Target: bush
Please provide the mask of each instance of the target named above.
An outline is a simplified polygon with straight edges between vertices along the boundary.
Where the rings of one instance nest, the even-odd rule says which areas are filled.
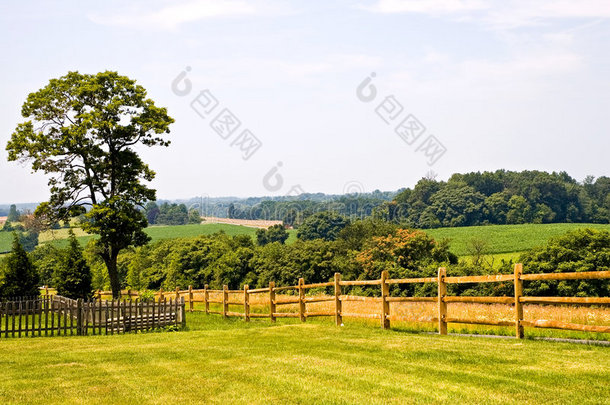
[[[547,245],[535,248],[521,256],[520,260],[524,266],[524,272],[531,273],[558,273],[565,272],[606,271],[610,269],[610,232],[590,229],[579,229],[549,240]],[[610,284],[608,280],[599,280],[549,281],[543,280],[524,283],[524,294],[539,296],[610,296]]]

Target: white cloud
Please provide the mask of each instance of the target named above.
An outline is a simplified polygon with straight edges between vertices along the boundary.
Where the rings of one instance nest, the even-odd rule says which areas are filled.
[[[423,13],[436,14],[443,13],[443,14],[475,10],[486,8],[485,3],[477,0],[378,0],[375,4],[364,8],[374,12],[385,13]]]
[[[232,0],[196,0],[180,3],[172,3],[155,11],[149,11],[152,7],[149,2],[134,8],[124,9],[117,14],[101,16],[97,15],[88,16],[93,22],[106,25],[113,25],[152,29],[174,29],[183,24],[211,18],[245,16],[259,14],[266,14],[279,10],[270,4],[258,1]]]
[[[610,2],[606,0],[582,0],[578,1],[562,0],[510,0],[488,1],[484,2],[476,0],[378,0],[372,5],[361,7],[373,12],[390,14],[399,13],[414,13],[434,15],[443,15],[469,21],[480,22],[496,28],[512,28],[523,26],[539,24],[547,20],[556,19],[581,18],[610,18]]]

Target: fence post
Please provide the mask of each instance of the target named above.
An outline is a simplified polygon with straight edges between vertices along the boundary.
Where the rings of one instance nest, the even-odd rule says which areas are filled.
[[[273,281],[269,282],[269,296],[270,314],[270,318],[271,322],[275,322],[276,320],[275,316],[274,315],[276,309],[275,298],[275,292],[274,287],[275,289],[275,284]]]
[[[193,312],[193,290],[192,285],[189,285],[189,312]]]
[[[205,311],[206,315],[209,314],[209,297],[208,288],[208,284],[205,284],[204,287],[204,299]]]
[[[444,299],[447,293],[447,289],[445,281],[446,273],[446,269],[442,266],[438,271],[438,324],[439,334],[443,335],[447,335],[447,325],[446,321],[447,315],[447,305]]]
[[[515,305],[515,316],[516,338],[521,340],[524,336],[524,329],[521,323],[523,319],[523,305],[520,299],[523,293],[523,281],[521,280],[522,268],[522,263],[518,263],[514,265],[514,283]]]
[[[49,289],[47,285],[46,284],[44,288],[45,290],[45,296],[48,296],[49,294]]]
[[[299,278],[298,282],[299,296],[299,314],[301,322],[305,322],[306,320],[306,316],[305,295],[304,282],[304,278]]]
[[[223,285],[222,302],[222,308],[223,306],[222,312],[223,318],[227,318],[228,304],[228,287],[227,285]]]
[[[164,293],[163,288],[160,288],[159,297],[159,302],[163,302],[164,300]]]
[[[175,299],[178,300],[179,300],[180,296],[180,291],[178,285],[175,290]]]
[[[83,311],[83,300],[81,299],[77,299],[77,327],[77,335],[82,335],[83,329],[83,319],[82,315]]]
[[[97,292],[97,298],[100,302],[101,300],[101,296],[102,298],[101,292],[102,291],[98,289]]]
[[[341,293],[341,287],[340,283],[341,279],[341,273],[334,273],[334,287],[335,309],[335,321],[337,326],[341,326],[343,322],[342,319],[342,303],[340,299]]]
[[[249,298],[249,294],[248,289],[249,291],[249,287],[248,285],[244,285],[244,312],[245,322],[249,322],[250,320],[250,311]]]
[[[390,329],[389,311],[390,313],[389,303],[386,298],[389,296],[389,286],[386,281],[388,278],[388,271],[384,270],[381,274],[381,298],[382,308],[381,321],[381,325],[383,329]]]
[[[181,328],[185,328],[186,324],[185,305],[185,301],[183,296],[181,299],[181,307],[180,311],[181,319]]]

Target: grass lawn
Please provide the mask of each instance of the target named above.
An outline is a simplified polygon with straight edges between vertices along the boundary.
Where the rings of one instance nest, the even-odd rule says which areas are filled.
[[[0,384],[0,400],[2,404],[43,403],[298,403],[380,404],[385,403],[553,403],[610,404],[610,348],[552,342],[414,334],[394,330],[388,331],[356,324],[338,328],[325,321],[310,322],[303,324],[282,320],[272,327],[266,319],[247,324],[240,319],[224,320],[215,315],[187,314],[190,331],[116,336],[0,339],[0,363],[4,372]]]
[[[468,244],[473,239],[480,239],[488,241],[489,254],[520,252],[539,245],[544,245],[549,238],[580,228],[591,228],[610,231],[610,224],[583,224],[567,223],[563,224],[534,224],[512,225],[498,225],[463,227],[428,229],[424,231],[436,239],[451,238],[451,250],[460,257],[468,255]]]

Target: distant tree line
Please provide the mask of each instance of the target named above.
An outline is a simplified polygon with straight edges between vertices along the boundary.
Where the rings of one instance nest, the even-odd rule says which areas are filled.
[[[394,200],[379,207],[375,211],[374,216],[406,227],[425,228],[467,226],[490,224],[557,223],[573,222],[578,223],[610,223],[610,177],[587,177],[581,184],[564,172],[554,173],[535,171],[516,172],[499,170],[494,172],[455,174],[446,182],[429,179],[422,179],[411,189],[406,189],[399,193]]]
[[[163,203],[159,205],[155,202],[148,202],[144,208],[144,212],[149,224],[154,225],[172,225],[197,224],[201,223],[201,218],[198,210],[192,209],[189,211],[185,204],[175,204]]]
[[[579,182],[564,172],[524,171],[520,172],[499,170],[494,172],[476,172],[452,175],[448,181],[440,181],[430,178],[423,178],[414,187],[400,190],[395,194],[377,192],[364,194],[307,198],[307,197],[260,200],[239,200],[228,204],[226,214],[229,218],[279,220],[288,226],[299,227],[311,214],[328,210],[351,219],[361,219],[371,216],[408,227],[418,228],[453,227],[492,224],[555,223],[572,222],[579,223],[610,223],[610,177],[587,177],[583,182]]]
[[[379,197],[374,194],[369,194],[334,196],[325,201],[292,198],[279,201],[275,200],[266,200],[251,206],[235,203],[229,203],[227,210],[227,218],[250,219],[279,220],[288,226],[295,227],[301,224],[310,216],[315,213],[327,211],[331,211],[342,216],[353,219],[368,217],[372,215],[376,208],[389,201],[389,194],[379,192]]]

